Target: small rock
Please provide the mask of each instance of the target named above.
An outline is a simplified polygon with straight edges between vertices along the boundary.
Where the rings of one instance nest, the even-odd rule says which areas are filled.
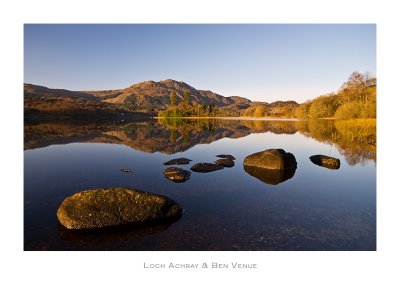
[[[228,154],[222,154],[215,156],[217,157],[227,159],[233,160],[237,159],[233,156]]]
[[[176,183],[182,183],[189,179],[191,174],[190,171],[175,167],[170,167],[166,169],[165,169],[164,173],[165,177],[172,181]]]
[[[223,159],[219,159],[214,162],[215,164],[220,165],[224,167],[232,167],[236,164],[235,163],[234,161],[230,159],[225,158]]]
[[[178,159],[173,159],[162,164],[167,165],[176,165],[189,164],[192,160],[185,158],[176,158]]]
[[[323,155],[314,155],[310,157],[309,157],[312,162],[317,165],[331,169],[339,169],[340,167],[340,161],[339,159]]]
[[[182,214],[182,208],[175,201],[164,196],[142,191],[125,188],[109,188],[105,189],[95,189],[83,191],[75,194],[64,199],[57,211],[57,217],[60,223],[68,229],[86,229],[101,228],[124,225],[145,223],[151,221],[162,220],[177,217]]]
[[[223,169],[224,167],[220,165],[209,163],[197,163],[191,167],[191,170],[195,172],[203,172],[203,173],[207,172],[211,172]]]
[[[125,168],[121,169],[122,172],[127,173],[131,173],[134,171],[132,169],[128,168]]]

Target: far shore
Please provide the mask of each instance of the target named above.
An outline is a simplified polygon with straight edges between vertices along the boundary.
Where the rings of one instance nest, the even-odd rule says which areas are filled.
[[[203,117],[205,116],[199,117],[194,116],[186,117],[161,117],[157,116],[152,118],[161,119],[216,119],[235,120],[295,120],[295,121],[299,120],[303,120],[305,119],[293,118],[287,118],[267,117],[249,117],[245,116],[241,117]]]
[[[163,117],[157,116],[151,118],[160,119],[214,119],[235,120],[265,120],[286,121],[294,121],[315,120],[347,120],[368,119],[372,119],[376,120],[376,118],[361,118],[343,119],[331,117],[323,118],[312,119],[306,118],[288,118],[280,117],[282,118],[274,117],[251,117],[247,116],[239,117],[203,117],[205,116],[199,117],[194,116],[186,117]]]

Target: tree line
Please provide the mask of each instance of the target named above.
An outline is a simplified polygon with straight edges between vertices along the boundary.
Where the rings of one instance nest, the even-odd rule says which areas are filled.
[[[236,109],[227,107],[227,108],[216,107],[215,103],[212,101],[207,104],[204,102],[197,105],[193,105],[190,100],[190,90],[184,90],[184,94],[182,102],[178,104],[177,101],[177,96],[175,92],[170,92],[170,106],[164,111],[159,112],[158,116],[161,117],[207,117],[236,116],[240,116],[240,112]]]
[[[233,106],[229,107],[216,107],[212,100],[209,104],[204,103],[197,105],[192,105],[190,101],[190,91],[185,89],[182,103],[177,104],[177,96],[175,92],[170,92],[170,105],[165,111],[161,111],[158,115],[160,117],[238,117],[242,116],[251,117],[267,117],[296,118],[310,119],[329,118],[345,119],[358,118],[376,118],[376,78],[367,73],[362,74],[356,71],[351,74],[348,79],[337,92],[326,94],[300,104],[293,101],[284,102],[278,101],[270,104],[259,102],[255,102],[246,108],[242,109]]]
[[[295,118],[308,118],[312,119],[325,118],[349,119],[354,118],[376,118],[376,78],[367,73],[362,74],[358,72],[353,72],[347,80],[336,93],[332,93],[318,97],[315,99],[301,104],[295,109]]]

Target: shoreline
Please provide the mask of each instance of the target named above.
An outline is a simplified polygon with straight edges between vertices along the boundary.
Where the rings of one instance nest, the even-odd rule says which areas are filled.
[[[355,120],[364,119],[371,120],[375,120],[378,118],[357,118],[341,119],[332,117],[326,118],[318,118],[314,119],[304,118],[291,118],[263,117],[247,117],[249,116],[243,117],[192,117],[161,117],[156,116],[150,118],[157,119],[211,119],[232,120],[249,120],[270,121],[298,121],[319,120]]]
[[[160,119],[215,119],[234,120],[302,120],[304,119],[294,118],[287,118],[267,117],[203,117],[196,117],[192,116],[188,117],[162,117],[156,116],[151,118]]]

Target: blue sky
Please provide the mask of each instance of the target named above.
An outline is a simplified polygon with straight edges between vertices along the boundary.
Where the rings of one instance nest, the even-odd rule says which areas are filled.
[[[120,89],[142,81],[172,79],[185,82],[198,89],[210,90],[225,96],[242,96],[258,101],[294,100],[301,102],[337,90],[353,71],[376,73],[376,26],[371,24],[309,25],[275,25],[271,24],[257,25],[138,25],[76,25],[25,24],[24,29],[24,82],[52,87],[73,90],[91,90]]]

